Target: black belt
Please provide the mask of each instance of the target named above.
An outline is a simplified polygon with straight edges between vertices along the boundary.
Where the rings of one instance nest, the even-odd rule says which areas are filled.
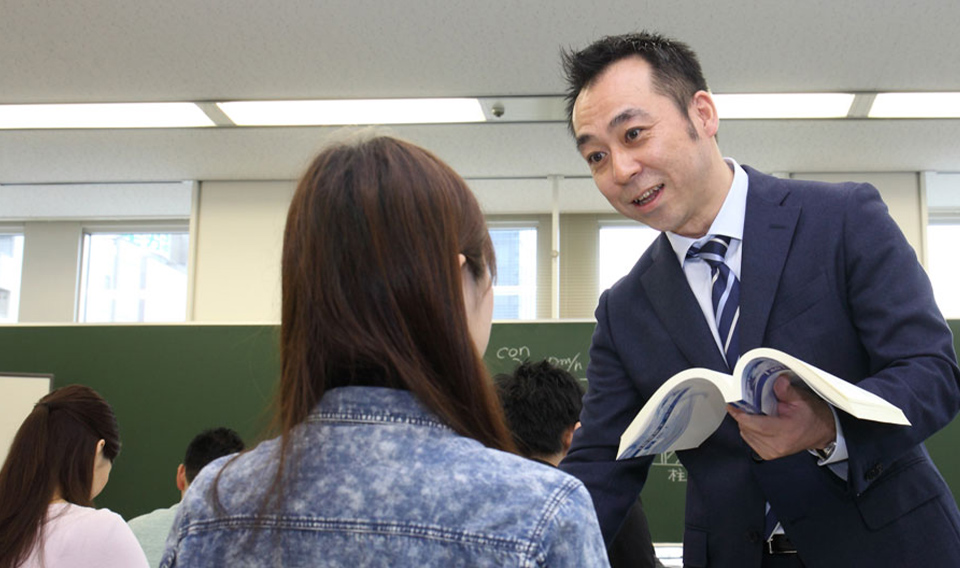
[[[766,543],[765,552],[772,555],[789,554],[797,554],[797,549],[796,548],[785,534],[774,534]]]

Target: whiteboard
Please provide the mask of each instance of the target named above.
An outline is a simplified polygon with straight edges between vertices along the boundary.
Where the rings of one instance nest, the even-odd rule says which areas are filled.
[[[49,375],[0,373],[0,464],[5,461],[10,446],[22,422],[29,414],[38,400],[50,392],[53,376]]]

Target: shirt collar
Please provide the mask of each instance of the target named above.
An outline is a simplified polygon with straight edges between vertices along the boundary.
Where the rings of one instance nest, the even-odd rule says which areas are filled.
[[[749,181],[746,171],[733,158],[723,158],[734,174],[733,181],[722,206],[706,235],[697,239],[682,236],[671,232],[665,233],[679,261],[682,265],[690,247],[696,244],[701,244],[709,235],[724,235],[742,241],[748,185]]]

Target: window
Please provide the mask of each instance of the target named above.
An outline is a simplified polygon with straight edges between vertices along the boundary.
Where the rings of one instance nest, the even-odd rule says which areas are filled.
[[[612,221],[601,223],[599,231],[599,262],[598,295],[610,287],[629,272],[642,254],[655,239],[659,236],[660,232],[647,226],[634,223],[627,224],[623,222]]]
[[[0,233],[0,323],[17,323],[19,315],[19,307],[24,238],[22,234]]]
[[[960,296],[957,292],[960,288],[960,265],[957,261],[956,247],[960,240],[960,219],[931,219],[927,229],[928,265],[928,274],[931,280],[936,301],[945,318],[952,319],[960,319]]]
[[[186,320],[188,233],[184,232],[128,232],[90,232],[83,236],[83,260],[78,320],[82,322],[172,322]]]
[[[497,227],[493,226],[489,231],[494,245],[497,263],[497,279],[494,286],[494,319],[535,319],[537,310],[537,226],[527,226]]]

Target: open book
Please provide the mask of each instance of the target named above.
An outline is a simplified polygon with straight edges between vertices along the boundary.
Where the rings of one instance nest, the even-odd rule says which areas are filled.
[[[911,425],[899,408],[876,395],[782,352],[771,348],[756,348],[742,355],[731,375],[703,368],[688,369],[671,377],[651,396],[621,437],[617,460],[697,447],[719,427],[726,414],[725,404],[729,403],[750,413],[776,415],[777,400],[773,390],[775,380],[785,373],[794,385],[808,389],[835,407],[861,419],[901,425]]]

